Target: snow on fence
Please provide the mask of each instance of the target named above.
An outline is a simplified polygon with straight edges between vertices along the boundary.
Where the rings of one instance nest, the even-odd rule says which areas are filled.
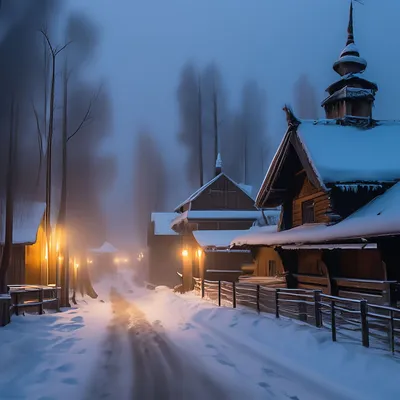
[[[214,281],[195,279],[195,285],[194,289],[201,297],[209,300],[221,306],[227,306],[235,308],[241,306],[253,309],[259,313],[263,312],[275,314],[276,318],[285,317],[296,319],[320,328],[325,328],[331,330],[333,341],[337,341],[339,333],[342,340],[360,343],[366,347],[375,347],[390,350],[393,354],[400,353],[400,309],[368,303],[366,300],[350,299],[327,295],[318,290],[276,288],[256,284],[236,282]]]

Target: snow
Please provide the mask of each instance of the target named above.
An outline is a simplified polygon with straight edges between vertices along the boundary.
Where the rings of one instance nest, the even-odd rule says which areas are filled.
[[[358,56],[350,55],[343,55],[335,62],[334,67],[342,63],[347,63],[345,62],[354,63],[360,64],[364,66],[364,70],[367,66],[367,61],[363,58]]]
[[[254,221],[262,217],[261,211],[253,210],[255,211],[245,210],[189,210],[191,211],[186,211],[180,215],[172,221],[171,226],[172,227],[178,224],[183,221],[208,220],[245,220]]]
[[[43,218],[46,206],[45,203],[40,202],[21,201],[14,203],[13,240],[13,244],[35,244],[38,230]],[[4,243],[5,237],[5,208],[6,206],[5,201],[1,201],[0,214],[0,243]]]
[[[367,349],[346,340],[338,333],[338,343],[331,342],[331,332],[284,318],[276,319],[272,315],[258,314],[250,310],[218,307],[201,299],[193,294],[177,295],[164,286],[149,290],[134,285],[128,270],[97,287],[101,300],[80,301],[79,306],[60,313],[37,316],[14,316],[11,324],[0,330],[0,399],[43,400],[58,400],[96,398],[119,398],[162,398],[158,397],[137,397],[129,391],[141,376],[148,379],[148,386],[166,385],[170,386],[183,385],[182,380],[193,378],[196,389],[205,393],[211,385],[219,384],[218,396],[207,396],[200,392],[190,399],[225,398],[232,400],[273,398],[279,400],[297,399],[318,400],[370,400],[379,398],[394,399],[399,397],[398,376],[399,360],[376,349]],[[113,286],[121,293],[126,310],[112,308],[107,294]],[[131,356],[137,354],[135,344],[143,344],[149,355],[137,370]],[[172,360],[188,367],[171,376],[161,374],[177,370]],[[93,382],[112,391],[96,393],[90,390]],[[142,375],[142,368],[156,374]],[[170,377],[170,382],[154,379]],[[110,359],[118,363],[109,363]]]
[[[310,160],[315,170],[322,180],[322,184],[328,183],[381,182],[393,182],[400,179],[400,158],[397,151],[400,146],[400,122],[384,123],[378,122],[378,126],[368,129],[351,126],[345,126],[337,125],[336,120],[325,120],[323,121],[302,121],[298,128],[297,133]]]
[[[52,313],[41,315],[13,316],[10,324],[0,330],[0,399],[22,399],[31,400],[48,399],[67,400],[71,398],[83,399],[86,386],[101,348],[101,344],[107,332],[107,323],[111,316],[110,305],[96,300],[88,300],[86,304],[80,301],[79,308],[72,308],[59,313]]]
[[[151,221],[154,222],[154,234],[157,235],[164,235],[168,236],[173,235],[178,235],[178,233],[177,233],[171,229],[171,225],[172,221],[180,214],[174,213],[169,213],[153,212],[151,215]]]
[[[101,254],[106,253],[114,253],[118,252],[118,249],[113,246],[113,245],[107,242],[104,242],[102,246],[99,248],[95,249],[91,249],[89,250],[93,253],[97,253]]]
[[[259,315],[249,310],[217,307],[201,300],[193,294],[178,295],[166,290],[142,296],[137,301],[149,320],[163,326],[169,336],[183,353],[189,353],[221,382],[228,382],[238,399],[263,399],[267,398],[320,400],[324,399],[357,400],[367,400],[381,398],[398,398],[400,390],[397,381],[400,366],[398,360],[382,353],[343,341],[339,334],[337,343],[333,343],[329,331],[308,326],[299,322],[283,318],[277,319],[270,315]]]
[[[193,235],[198,243],[203,249],[210,248],[229,248],[230,244],[234,238],[238,236],[243,234],[247,230],[200,230],[196,231],[193,231]]]
[[[386,235],[395,235],[400,234],[400,182],[345,219],[337,224],[328,226],[324,224],[307,224],[289,230],[272,233],[267,227],[254,227],[245,234],[236,238],[232,241],[231,246],[238,247],[246,245],[269,245],[267,246],[294,244],[311,243],[321,243],[329,241],[374,237]]]
[[[341,89],[335,92],[324,100],[321,105],[323,106],[328,103],[334,101],[336,101],[342,99],[360,98],[365,97],[372,97],[374,100],[375,92],[371,89],[367,89],[357,88],[345,86]]]
[[[344,48],[340,55],[340,58],[347,54],[348,53],[357,53],[359,56],[359,51],[355,43],[350,43]]]

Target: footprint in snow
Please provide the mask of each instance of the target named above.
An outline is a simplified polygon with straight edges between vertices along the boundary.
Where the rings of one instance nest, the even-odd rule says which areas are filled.
[[[74,369],[74,365],[70,363],[67,363],[60,366],[55,369],[57,372],[66,373],[70,372]]]
[[[263,388],[269,388],[270,386],[268,383],[264,382],[259,382],[258,385]]]
[[[52,348],[52,350],[55,350],[61,352],[66,352],[70,350],[74,345],[77,341],[81,340],[77,338],[68,338],[59,343],[55,344]]]
[[[76,322],[83,322],[83,317],[81,316],[75,316],[77,317],[73,317],[71,320],[71,321]]]
[[[182,330],[186,331],[185,330],[193,329],[194,327],[195,326],[190,323],[186,323],[185,325],[184,323]]]
[[[83,324],[75,323],[72,324],[58,324],[53,326],[53,329],[60,332],[71,332],[75,331],[84,327],[85,326]]]

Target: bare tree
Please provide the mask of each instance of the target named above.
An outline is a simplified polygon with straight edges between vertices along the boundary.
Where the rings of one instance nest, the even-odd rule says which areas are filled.
[[[167,185],[163,158],[160,150],[152,135],[147,131],[140,131],[137,136],[134,152],[134,164],[133,168],[134,176],[134,199],[135,221],[136,233],[143,247],[146,242],[146,234],[150,220],[151,213],[157,211],[165,211],[165,201]]]
[[[10,111],[9,145],[8,146],[8,160],[6,185],[5,221],[0,220],[1,224],[5,226],[5,234],[4,245],[1,257],[0,270],[0,293],[8,293],[7,287],[6,276],[11,263],[13,243],[14,198],[15,184],[15,172],[16,166],[15,153],[17,130],[18,129],[15,122],[15,109],[14,100],[12,100]]]

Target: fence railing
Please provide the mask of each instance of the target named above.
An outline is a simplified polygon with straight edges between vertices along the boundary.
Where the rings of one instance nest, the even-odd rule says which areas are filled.
[[[21,285],[9,285],[9,294],[11,298],[10,314],[20,315],[20,310],[31,309],[37,309],[38,314],[43,314],[46,307],[52,307],[58,310],[59,306],[59,298],[58,293],[60,289],[59,287],[51,286]]]
[[[358,300],[327,295],[318,290],[275,288],[257,284],[206,280],[195,279],[195,290],[202,298],[206,298],[221,306],[227,306],[235,308],[239,306],[247,307],[255,310],[259,313],[263,312],[273,314],[278,318],[282,316],[297,319],[320,328],[330,329],[332,341],[337,341],[339,333],[342,339],[360,342],[366,347],[377,347],[389,350],[394,354],[400,352],[400,309],[369,303],[365,300]]]

